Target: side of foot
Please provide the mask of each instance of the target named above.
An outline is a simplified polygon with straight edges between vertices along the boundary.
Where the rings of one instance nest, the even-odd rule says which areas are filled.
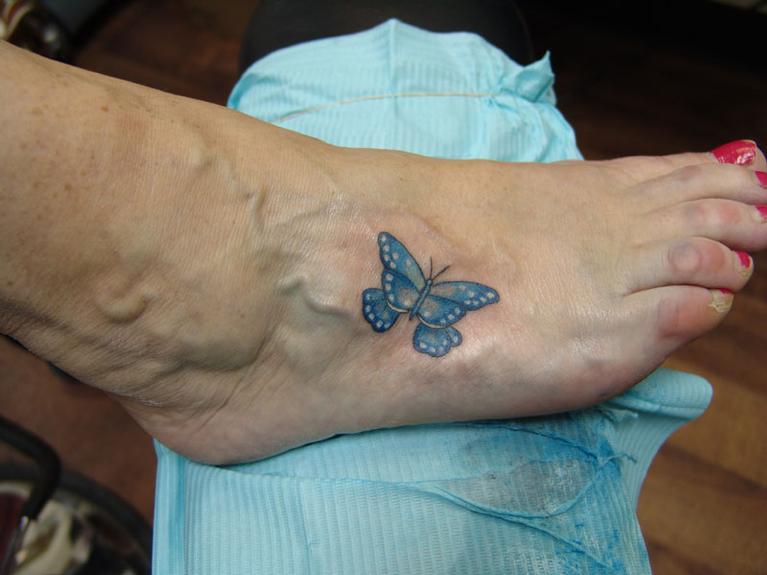
[[[710,154],[686,154],[656,158],[627,158],[604,162],[564,162],[548,165],[436,160],[395,152],[336,148],[223,111],[212,113],[229,138],[223,142],[213,136],[183,139],[194,152],[188,168],[157,176],[148,192],[132,180],[113,193],[125,207],[102,215],[108,266],[71,279],[77,286],[53,317],[17,323],[12,333],[29,347],[77,377],[116,396],[145,429],[172,448],[195,459],[215,463],[257,459],[336,434],[424,422],[519,417],[584,407],[621,392],[658,366],[675,348],[717,326],[752,272],[751,252],[767,248],[765,158],[753,145],[742,144],[749,165],[723,164]],[[400,241],[427,277],[449,265],[436,282],[473,282],[491,289],[459,301],[442,287],[387,278],[381,232]],[[385,293],[405,287],[400,303],[378,302],[397,322],[386,330],[365,316],[364,290]],[[424,315],[447,301],[461,305],[439,311],[461,338]],[[285,156],[265,164],[264,140]],[[162,142],[171,156],[181,140],[165,137]],[[164,196],[148,193],[156,188],[168,189]],[[422,354],[417,341],[431,342]]]
[[[581,408],[620,393],[654,369],[676,348],[717,326],[754,269],[750,253],[767,247],[765,160],[756,147],[748,165],[723,164],[710,154],[686,154],[657,158],[627,158],[605,162],[566,162],[548,165],[446,162],[387,152],[336,150],[332,190],[286,218],[287,210],[273,209],[282,216],[263,223],[260,238],[263,252],[272,254],[269,276],[270,320],[253,356],[235,371],[197,374],[200,387],[218,389],[214,400],[192,415],[173,420],[163,413],[147,428],[172,447],[200,459],[216,462],[258,458],[339,433],[425,422],[518,417]],[[389,311],[397,322],[385,331],[365,319],[363,291],[372,288],[385,293],[386,263],[379,238],[382,231],[401,241],[425,274],[451,265],[438,281],[470,281],[491,287],[500,299],[495,305],[467,306],[453,325],[462,335],[461,342],[439,358],[414,347],[414,331],[428,320],[392,304]],[[151,406],[127,402],[139,421],[149,422],[161,413]],[[396,184],[380,173],[387,168],[398,176]]]

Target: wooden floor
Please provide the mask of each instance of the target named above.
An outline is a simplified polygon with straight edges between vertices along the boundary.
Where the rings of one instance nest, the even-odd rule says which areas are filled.
[[[715,386],[715,399],[705,415],[673,436],[657,457],[646,480],[638,511],[656,575],[767,575],[767,263],[767,256],[756,256],[756,274],[747,288],[737,296],[734,309],[722,327],[670,358],[668,366],[703,375]],[[685,150],[705,150],[732,139],[746,137],[767,144],[767,72],[737,58],[705,54],[685,45],[626,33],[606,23],[556,12],[544,2],[528,2],[530,23],[538,50],[551,49],[561,110],[576,128],[583,154],[594,159],[633,154],[659,154]],[[137,0],[125,3],[90,39],[76,60],[79,66],[183,95],[223,103],[236,77],[237,39],[252,1],[242,0],[219,3],[208,0]],[[127,416],[97,392],[57,381],[41,362],[6,343],[0,341],[0,412],[39,432],[62,453],[67,464],[111,486],[149,517],[151,513],[154,465],[150,441]]]

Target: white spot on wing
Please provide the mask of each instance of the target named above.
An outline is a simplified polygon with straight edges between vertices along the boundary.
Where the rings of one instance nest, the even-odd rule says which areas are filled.
[[[423,317],[427,318],[431,316],[431,312],[427,311],[425,311],[422,313]]]
[[[392,262],[390,262],[390,265],[392,269],[396,269],[397,267],[396,262],[395,264],[392,260]]]
[[[365,312],[370,312],[372,308],[370,307],[372,306],[368,305],[366,306],[365,307]]]
[[[367,316],[369,320],[373,321],[375,318],[375,317],[372,313]]]
[[[381,328],[383,324],[380,320],[376,322],[376,327]]]
[[[452,314],[448,314],[448,321],[449,319],[451,321],[455,319],[455,316]]]
[[[384,285],[384,289],[387,291],[391,291],[392,288],[391,284],[387,283]]]
[[[388,245],[383,245],[382,248],[384,252],[388,252],[390,250],[390,246]],[[385,241],[384,239],[383,241]]]
[[[392,257],[394,260],[398,260],[400,256],[400,254],[396,252],[395,251],[392,255]]]
[[[426,344],[424,342],[420,342],[419,345],[421,349],[425,349],[426,348]]]
[[[385,275],[385,279],[388,281],[391,281],[393,279],[393,275],[388,273]]]

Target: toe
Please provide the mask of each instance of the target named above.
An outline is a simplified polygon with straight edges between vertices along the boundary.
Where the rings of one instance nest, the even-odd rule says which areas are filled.
[[[767,207],[760,205],[751,205],[731,200],[706,199],[680,203],[645,214],[638,220],[637,236],[642,241],[656,241],[677,239],[694,236],[704,237],[721,242],[734,249],[757,251],[767,248]]]
[[[721,243],[705,238],[687,238],[687,239],[649,244],[636,248],[632,258],[633,262],[629,269],[630,278],[627,278],[628,294],[663,286],[684,285],[739,290],[745,285],[753,271],[753,261],[747,253],[740,251],[732,251]]]
[[[753,140],[736,140],[717,147],[709,153],[717,163],[749,166],[753,169],[764,170],[766,165],[765,157]]]
[[[731,308],[733,300],[733,294],[725,289],[707,289],[690,286],[674,286],[669,288],[661,288],[653,291],[652,296],[656,298],[655,306],[655,330],[659,339],[674,344],[682,344],[702,335],[715,327],[722,321]]]
[[[644,291],[626,297],[626,302],[631,311],[629,315],[639,328],[635,333],[636,340],[645,342],[642,353],[657,362],[661,362],[677,348],[711,330],[721,322],[730,310],[733,300],[733,294],[725,289],[709,289],[693,286],[668,286]]]
[[[632,156],[603,162],[625,177],[632,183],[638,183],[661,177],[682,168],[699,165],[735,165],[744,167],[750,171],[767,171],[767,161],[764,154],[752,140],[739,140],[720,146],[709,152],[692,152],[661,156]]]
[[[735,200],[752,204],[767,203],[767,182],[763,181],[764,177],[759,175],[763,172],[757,172],[741,166],[713,164],[699,164],[680,168],[665,175],[643,183],[638,187],[632,189],[632,195],[651,209],[662,206],[672,205],[685,201],[714,198]]]

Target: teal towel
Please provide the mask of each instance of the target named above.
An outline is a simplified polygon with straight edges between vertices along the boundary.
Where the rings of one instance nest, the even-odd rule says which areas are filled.
[[[159,460],[155,518],[154,574],[188,575],[381,575],[638,574],[651,572],[635,511],[639,489],[653,455],[672,431],[706,410],[712,387],[700,377],[661,369],[621,396],[599,406],[562,415],[514,420],[421,425],[333,437],[254,463],[219,468],[195,463],[157,444]],[[544,162],[580,158],[572,130],[557,110],[548,57],[523,68],[476,35],[465,33],[435,34],[392,20],[362,33],[303,44],[275,52],[251,66],[234,88],[229,106],[265,120],[339,145],[401,149],[431,156]]]

